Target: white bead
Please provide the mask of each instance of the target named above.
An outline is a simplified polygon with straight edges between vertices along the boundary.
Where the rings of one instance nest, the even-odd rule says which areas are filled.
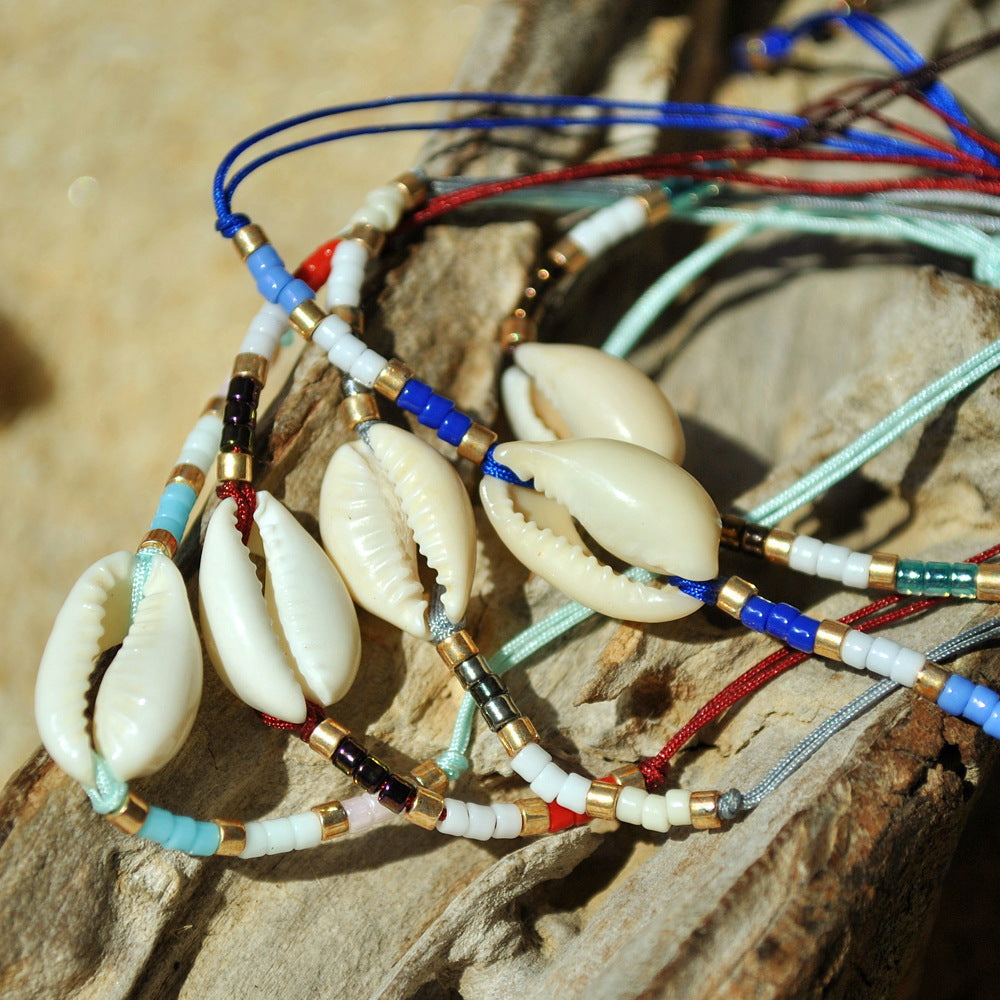
[[[351,336],[351,328],[341,317],[333,315],[327,315],[318,325],[313,333],[312,341],[325,352],[329,352],[339,340],[346,336]]]
[[[817,562],[816,575],[822,578],[841,581],[851,550],[846,547],[827,543],[822,546]]]
[[[446,797],[444,804],[446,811],[445,818],[437,823],[437,830],[446,835],[463,837],[467,835],[469,826],[469,813],[465,803]]]
[[[373,226],[384,233],[389,229],[389,215],[379,207],[366,203],[352,214],[347,222],[349,226],[360,224]]]
[[[901,647],[892,666],[890,676],[891,680],[906,687],[911,687],[915,684],[918,673],[925,664],[925,657],[920,653],[906,647]]]
[[[250,821],[245,824],[246,844],[244,849],[239,856],[244,859],[250,859],[260,857],[265,855],[268,842],[264,827],[261,821]]]
[[[207,475],[214,464],[218,451],[222,425],[220,416],[205,415],[199,419],[183,444],[177,463],[194,465]]]
[[[367,348],[355,361],[350,368],[349,374],[352,379],[368,387],[372,387],[381,371],[386,367],[387,360],[376,352]]]
[[[322,840],[322,826],[318,816],[310,810],[306,812],[293,815],[289,819],[294,834],[294,850],[300,850],[309,849],[320,844]]]
[[[239,353],[255,353],[270,360],[273,356],[288,325],[287,315],[281,307],[273,303],[265,303],[252,319],[239,349]]]
[[[287,817],[282,817],[260,821],[267,841],[265,855],[283,854],[293,850],[295,841],[293,828]]]
[[[643,828],[656,832],[665,833],[670,830],[669,813],[669,808],[664,796],[650,794],[643,806],[641,820]]]
[[[349,332],[338,339],[328,352],[328,358],[331,364],[344,373],[348,373],[367,348],[362,341]]]
[[[492,807],[496,820],[493,839],[513,839],[520,836],[523,820],[520,810],[515,803],[495,803]]]
[[[344,240],[336,246],[331,262],[331,273],[326,286],[326,304],[328,309],[338,305],[352,307],[360,305],[360,294],[369,257],[367,248],[360,242],[353,240]]]
[[[557,804],[577,814],[585,814],[587,795],[590,789],[591,781],[581,775],[574,773],[570,773],[562,789],[556,799]]]
[[[794,571],[804,573],[815,576],[820,553],[824,543],[817,539],[802,535],[795,538],[790,549],[788,565]]]
[[[491,807],[468,803],[467,807],[469,819],[469,824],[466,836],[471,839],[483,841],[488,840],[493,836],[496,825],[496,817]]]
[[[879,637],[874,640],[868,652],[865,663],[866,669],[883,676],[890,676],[895,659],[901,648],[897,643],[883,637]]]
[[[546,765],[542,771],[529,785],[532,791],[546,802],[551,803],[556,799],[568,779],[568,774],[553,762]]]
[[[635,825],[641,825],[643,809],[649,794],[644,790],[630,786],[624,786],[619,794],[616,806],[616,817],[619,821]]]
[[[532,782],[552,760],[551,756],[539,743],[529,743],[520,750],[511,760],[511,769],[526,782]]]
[[[404,209],[404,199],[401,190],[394,185],[387,185],[375,189],[368,193],[365,199],[366,205],[377,208],[384,213],[386,220],[385,231],[391,231],[398,225]]]
[[[852,553],[848,559],[841,578],[844,585],[853,588],[864,589],[868,588],[868,579],[872,558],[871,554],[859,553]]]
[[[841,648],[841,661],[847,665],[859,669],[864,669],[868,653],[874,641],[873,637],[854,629],[850,629],[844,638]]]
[[[690,801],[691,795],[690,790],[677,789],[669,789],[664,796],[667,806],[667,817],[671,826],[691,825]]]

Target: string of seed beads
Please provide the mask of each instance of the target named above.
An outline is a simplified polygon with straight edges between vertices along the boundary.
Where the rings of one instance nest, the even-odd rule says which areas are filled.
[[[983,564],[932,562],[904,560],[893,554],[884,552],[869,554],[855,552],[844,546],[827,543],[815,538],[748,522],[738,516],[726,515],[723,519],[722,544],[729,549],[764,558],[773,563],[807,574],[837,581],[846,586],[859,589],[877,589],[913,596],[952,597],[990,601],[1000,601],[1000,564]]]
[[[890,679],[895,683],[912,688],[922,697],[935,703],[949,714],[960,715],[983,728],[988,735],[1000,738],[1000,695],[957,674],[950,673],[918,652],[884,637],[875,637],[834,620],[819,620],[803,614],[791,605],[771,602],[759,596],[755,586],[738,577],[731,577],[720,587],[717,602],[719,608],[753,630],[765,633],[803,652],[840,662],[858,669],[865,669]]]

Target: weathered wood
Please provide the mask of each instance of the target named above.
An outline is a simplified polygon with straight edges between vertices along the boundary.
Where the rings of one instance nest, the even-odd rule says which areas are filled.
[[[748,819],[728,831],[659,837],[632,830],[582,829],[520,845],[453,841],[401,825],[300,855],[245,862],[188,859],[121,835],[95,819],[77,790],[41,753],[9,786],[0,813],[0,985],[5,996],[36,997],[273,996],[540,998],[885,996],[909,970],[975,790],[996,768],[992,742],[904,692],[837,739]],[[723,504],[762,498],[823,457],[945,368],[980,348],[995,333],[1000,297],[970,282],[915,265],[927,258],[915,252],[901,266],[839,247],[834,268],[815,267],[823,243],[771,238],[732,258],[678,323],[653,340],[640,356],[685,414],[690,466]],[[697,706],[769,648],[718,615],[652,628],[592,619],[509,684],[553,752],[595,774],[655,750]],[[414,362],[423,377],[487,422],[495,421],[496,326],[516,299],[539,238],[535,225],[523,222],[432,229],[369,293],[372,345]],[[998,529],[1000,477],[981,446],[999,431],[1000,403],[989,388],[969,394],[896,444],[811,514],[820,535],[960,559],[986,543]],[[139,787],[148,800],[200,817],[284,814],[350,792],[310,751],[263,727],[210,676],[192,737],[177,761]],[[459,81],[467,87],[575,93],[600,87],[610,61],[647,58],[665,23],[649,24],[652,5],[587,2],[497,4]],[[364,657],[358,684],[334,712],[400,771],[438,751],[447,741],[459,693],[431,650],[362,614]],[[809,661],[727,716],[678,761],[676,779],[687,788],[750,786],[792,742],[869,682]],[[339,381],[315,352],[303,359],[274,421],[264,483],[314,528],[319,480],[330,453],[347,435],[336,417]],[[480,558],[469,626],[487,652],[564,601],[507,556],[480,516]],[[594,137],[518,145],[477,137],[441,140],[426,152],[438,170],[524,169],[582,155]],[[630,249],[570,299],[551,336],[596,342],[649,264]],[[495,738],[478,730],[459,793],[477,802],[518,793]],[[804,584],[752,567],[766,593],[835,616],[861,603],[822,584]],[[972,605],[948,609],[893,633],[924,649],[987,612]],[[705,66],[699,47],[713,35],[695,31],[682,58]],[[963,669],[996,682],[1000,671],[981,656]],[[717,23],[722,4],[698,4],[693,16]],[[182,564],[193,573],[195,554],[190,545]]]

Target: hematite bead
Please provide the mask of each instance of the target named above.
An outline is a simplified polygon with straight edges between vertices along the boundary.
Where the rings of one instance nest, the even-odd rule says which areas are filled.
[[[740,542],[746,523],[744,519],[735,515],[723,515],[720,543],[728,548],[736,550],[740,549]]]
[[[220,451],[229,452],[252,452],[254,445],[254,427],[250,425],[224,425],[220,441]]]
[[[743,551],[749,554],[760,557],[764,557],[765,542],[771,529],[757,524],[746,523],[741,540],[741,547]]]
[[[469,693],[480,707],[499,696],[507,694],[506,686],[500,678],[491,674],[468,688]]]
[[[250,425],[256,420],[256,405],[249,402],[229,399],[227,402],[223,418],[223,423],[229,425]]]
[[[456,675],[464,688],[468,690],[475,684],[493,675],[486,660],[481,655],[477,654],[457,665],[454,669]]]
[[[332,763],[345,774],[352,776],[361,763],[367,758],[365,749],[348,737],[340,741],[331,758]]]
[[[352,774],[353,779],[368,792],[375,792],[391,777],[391,771],[381,762],[372,756],[366,756]]]
[[[251,402],[255,407],[259,400],[261,385],[256,379],[248,376],[235,376],[230,381],[227,396],[229,400],[245,402]]]
[[[379,803],[397,814],[406,810],[416,795],[416,789],[395,775],[391,773],[376,791]]]
[[[507,695],[500,695],[480,707],[481,714],[491,730],[496,732],[508,724],[520,718],[520,713]]]

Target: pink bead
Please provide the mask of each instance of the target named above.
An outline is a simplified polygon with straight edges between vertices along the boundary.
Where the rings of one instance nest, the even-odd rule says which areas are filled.
[[[350,832],[359,832],[377,825],[376,819],[378,807],[377,798],[368,794],[344,799],[341,804],[348,816]]]

